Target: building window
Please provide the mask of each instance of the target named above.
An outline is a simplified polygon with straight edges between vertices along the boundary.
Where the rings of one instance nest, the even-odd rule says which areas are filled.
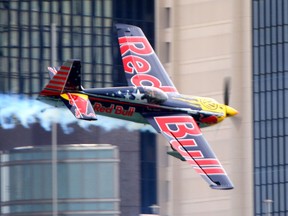
[[[288,97],[288,63],[286,60],[288,57],[288,44],[287,37],[288,20],[287,18],[288,2],[281,0],[279,1],[253,0],[253,75],[254,117],[254,200],[255,207],[254,210],[255,215],[261,215],[265,214],[280,215],[287,213],[288,209],[288,200],[285,194],[288,190],[288,153],[285,143],[288,137],[287,129],[288,127],[288,117],[286,108]]]

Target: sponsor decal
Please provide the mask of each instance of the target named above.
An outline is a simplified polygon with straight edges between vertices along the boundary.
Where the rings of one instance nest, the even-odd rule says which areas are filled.
[[[190,116],[164,116],[162,117],[154,117],[157,124],[160,129],[169,140],[171,146],[181,154],[185,158],[188,163],[192,165],[196,172],[200,174],[211,175],[217,175],[221,174],[226,175],[226,174],[220,163],[213,153],[208,144],[202,135],[201,131],[198,126],[194,119]]]
[[[120,50],[122,55],[123,64],[125,73],[132,75],[131,79],[131,83],[136,87],[143,86],[152,86],[160,89],[166,92],[176,92],[175,88],[171,86],[164,86],[161,81],[156,77],[152,75],[152,73],[148,74],[151,70],[151,65],[147,59],[151,56],[157,59],[153,50],[146,37],[140,36],[127,36],[121,37],[119,39]]]
[[[98,103],[96,102],[93,107],[96,112],[102,113],[113,114],[125,116],[129,116],[127,117],[133,116],[133,115],[135,112],[135,107],[129,107],[128,110],[124,109],[125,108],[119,105],[116,105],[112,104],[108,107],[104,106],[100,103]]]
[[[65,94],[62,94],[61,97],[69,101],[69,104],[75,108],[75,117],[78,118],[82,118],[83,116],[96,118],[96,116],[92,109],[92,107],[89,100],[88,101],[88,96],[86,95],[74,93],[69,93]]]

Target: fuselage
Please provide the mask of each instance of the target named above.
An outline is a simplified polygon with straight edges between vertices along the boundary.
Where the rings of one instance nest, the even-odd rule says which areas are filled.
[[[146,124],[147,122],[145,116],[154,113],[162,115],[166,115],[178,113],[189,114],[194,118],[200,127],[210,126],[222,121],[226,116],[225,109],[225,105],[220,104],[213,99],[204,97],[188,96],[172,93],[166,93],[156,88],[150,87],[113,87],[111,88],[103,88],[85,89],[82,93],[87,94],[95,112],[97,114],[126,120]]]

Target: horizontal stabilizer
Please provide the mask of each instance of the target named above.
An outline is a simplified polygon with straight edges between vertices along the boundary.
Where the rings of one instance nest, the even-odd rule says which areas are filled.
[[[96,115],[90,102],[87,95],[82,94],[78,93],[63,93],[65,94],[61,94],[61,98],[65,105],[69,108],[72,113],[77,119],[90,120],[97,120]]]

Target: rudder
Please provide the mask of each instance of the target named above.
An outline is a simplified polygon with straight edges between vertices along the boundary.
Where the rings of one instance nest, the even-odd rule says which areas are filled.
[[[61,93],[70,92],[80,91],[82,90],[81,83],[81,64],[80,60],[75,60],[71,59],[73,60],[67,60],[60,68],[45,87],[40,93],[40,96],[54,96],[63,94]]]

